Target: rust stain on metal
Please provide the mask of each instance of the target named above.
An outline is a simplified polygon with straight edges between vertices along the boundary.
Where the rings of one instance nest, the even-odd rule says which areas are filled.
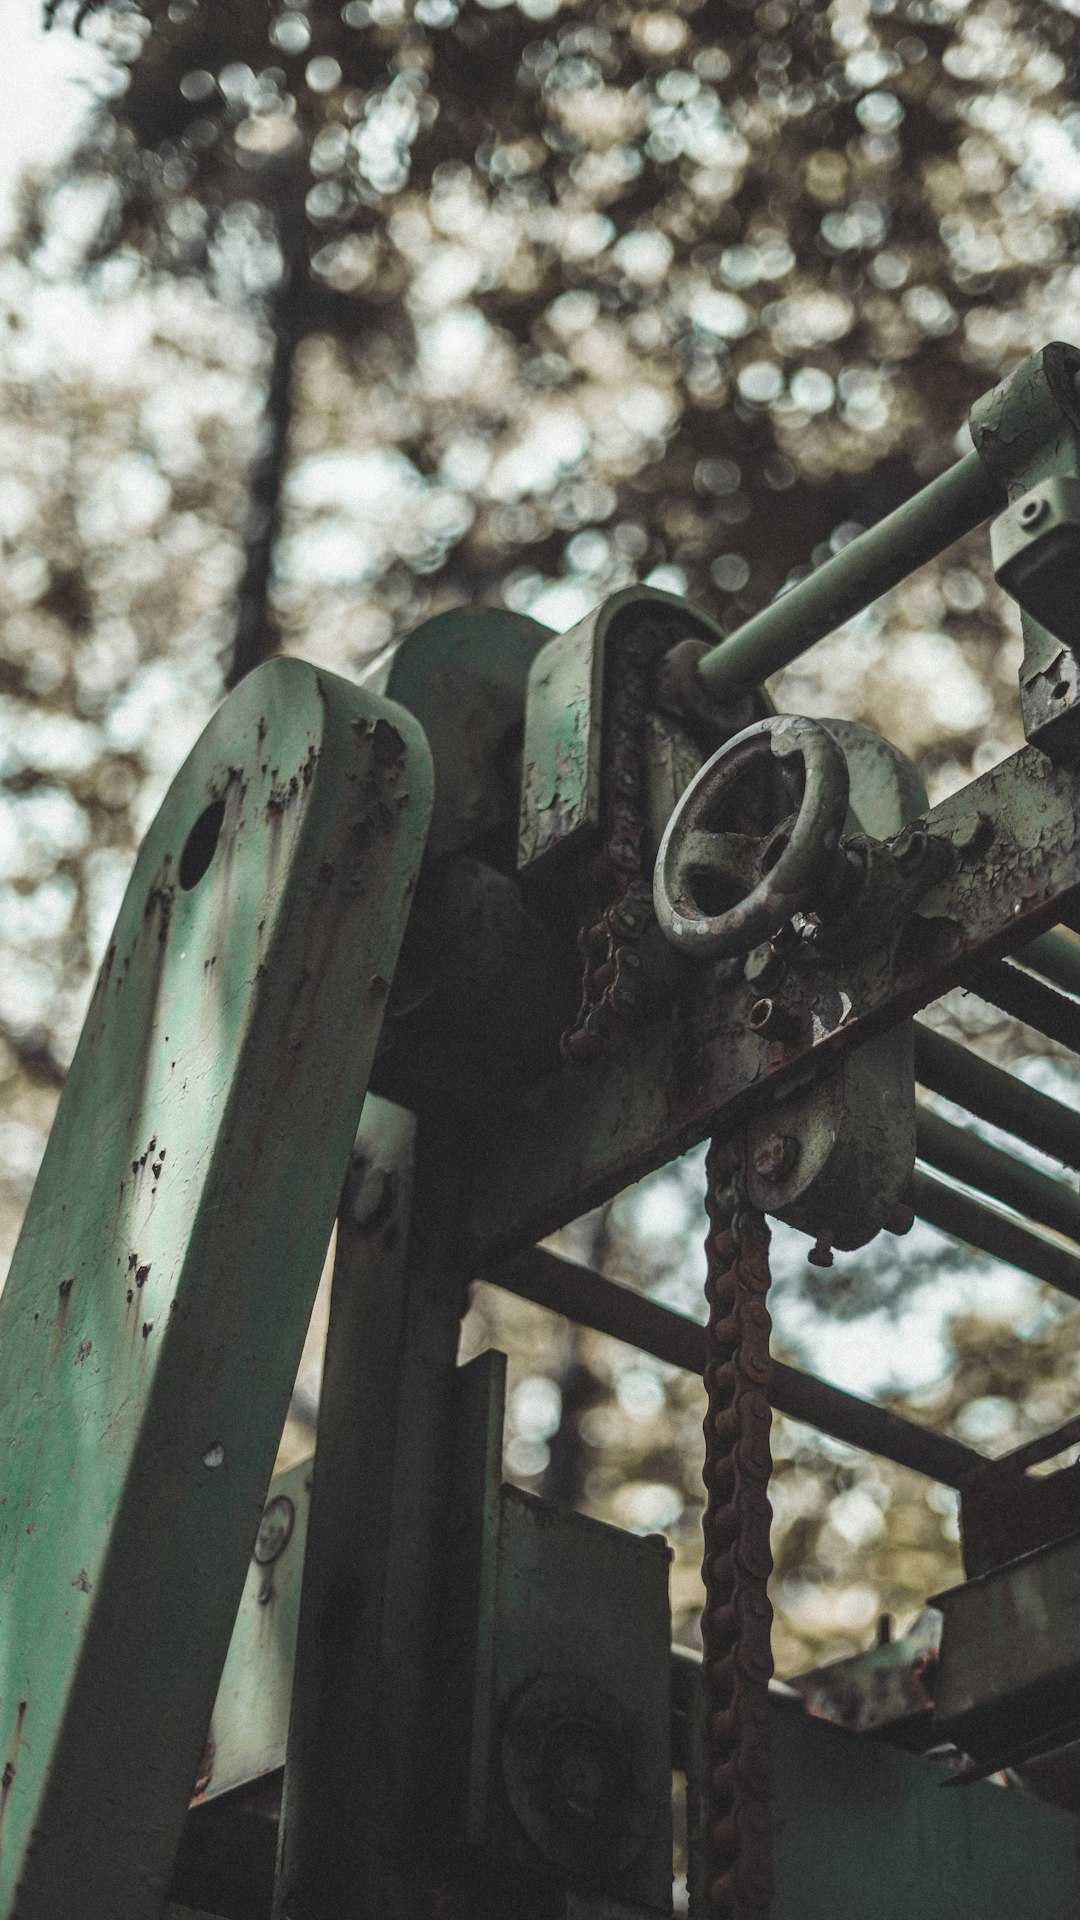
[[[83,1364],[89,1356],[92,1350],[92,1340],[86,1339],[79,1343],[74,1359],[74,1364],[79,1365]]]
[[[212,1726],[207,1735],[199,1765],[199,1769],[191,1792],[191,1804],[195,1804],[206,1794],[212,1781],[215,1756],[215,1740]]]
[[[363,739],[369,740],[371,745],[373,770],[399,769],[404,765],[406,749],[403,737],[389,721],[381,717],[372,722],[362,716],[353,722],[354,731]]]
[[[81,1568],[71,1582],[73,1588],[85,1594],[89,1594],[92,1585],[86,1568]]]

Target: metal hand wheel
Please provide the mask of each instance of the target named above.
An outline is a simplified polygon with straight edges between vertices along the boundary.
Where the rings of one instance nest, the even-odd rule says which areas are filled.
[[[828,893],[843,857],[839,839],[848,811],[849,772],[841,746],[821,723],[798,715],[764,719],[736,735],[702,767],[673,812],[660,845],[654,875],[654,907],[661,930],[674,945],[699,958],[741,957],[776,933],[792,915]],[[778,761],[785,789],[796,810],[763,837],[722,830],[721,822],[738,785],[758,768]]]

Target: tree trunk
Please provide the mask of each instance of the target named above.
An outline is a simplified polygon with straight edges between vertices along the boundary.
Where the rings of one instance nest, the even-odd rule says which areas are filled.
[[[232,689],[247,673],[278,650],[280,638],[269,595],[274,550],[280,526],[282,494],[291,414],[292,371],[300,331],[295,296],[287,278],[272,311],[273,346],[266,402],[259,430],[259,438],[250,476],[250,494],[244,534],[244,569],[238,590],[235,635],[225,678],[226,687]]]

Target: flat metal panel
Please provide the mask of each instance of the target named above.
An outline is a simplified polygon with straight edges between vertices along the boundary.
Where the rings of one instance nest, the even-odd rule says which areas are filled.
[[[312,1484],[313,1457],[307,1457],[271,1481],[214,1707],[193,1804],[207,1801],[280,1768],[284,1762]]]
[[[26,1920],[156,1920],[198,1764],[357,1122],[430,812],[432,763],[420,728],[400,707],[295,660],[279,659],[254,672],[219,709],[172,786],[141,850],[99,978],[0,1305],[0,1743],[6,1763],[0,1819],[0,1914]]]
[[[940,1596],[935,1601],[945,1615],[935,1715],[942,1726],[961,1727],[970,1716],[988,1715],[1007,1726],[1009,1705],[1035,1689],[1045,1694],[1050,1726],[1061,1723],[1069,1709],[1080,1714],[1080,1535],[1039,1549]]]
[[[774,1697],[772,1724],[776,1893],[771,1920],[939,1920],[1073,1920],[1080,1909],[1079,1825],[1074,1816],[1018,1792],[988,1783],[942,1792],[948,1773],[943,1764],[808,1718],[799,1705]]]

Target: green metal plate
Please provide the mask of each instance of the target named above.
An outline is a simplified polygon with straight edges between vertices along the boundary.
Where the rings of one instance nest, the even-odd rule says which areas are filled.
[[[143,845],[92,1000],[0,1307],[0,1749],[0,1913],[7,1920],[156,1920],[198,1765],[360,1108],[430,812],[432,772],[425,740],[413,718],[379,697],[284,658],[255,671],[218,711],[173,785]]]
[[[1019,1792],[987,1783],[942,1792],[948,1772],[940,1763],[806,1717],[800,1705],[775,1698],[771,1701],[774,1778],[774,1861],[776,1891],[771,1920],[966,1920],[1072,1920],[1080,1907],[1080,1862],[1077,1857],[1078,1823],[1073,1816]]]
[[[608,640],[630,617],[661,622],[671,629],[672,641],[686,636],[717,644],[723,637],[722,630],[696,608],[676,596],[651,588],[633,587],[615,593],[566,633],[551,637],[533,661],[528,681],[517,866],[523,873],[588,841],[599,829],[601,813],[601,774],[605,664]]]
[[[505,824],[517,811],[514,753],[520,744],[529,668],[538,650],[551,638],[550,629],[526,616],[503,609],[462,607],[434,616],[405,638],[394,656],[385,685],[388,696],[407,708],[424,725],[435,764],[435,803],[427,849],[429,860],[459,851]]]
[[[203,1804],[278,1769],[284,1764],[314,1461],[309,1456],[271,1480],[215,1703],[192,1804]]]

